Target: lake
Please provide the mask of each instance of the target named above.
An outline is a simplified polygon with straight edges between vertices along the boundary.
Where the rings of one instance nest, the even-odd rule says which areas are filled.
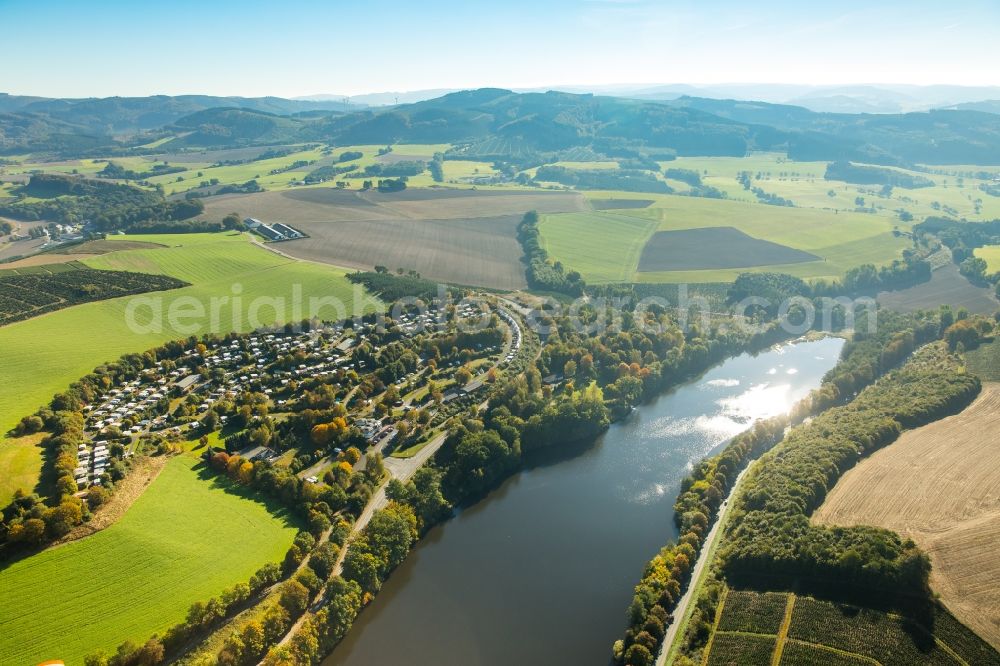
[[[533,453],[522,470],[485,499],[429,532],[392,576],[323,666],[416,666],[605,665],[609,662],[612,644],[624,631],[626,610],[646,562],[676,534],[671,507],[692,464],[716,450],[756,420],[782,413],[820,383],[824,374],[835,365],[844,341],[838,337],[783,345],[754,356],[745,353],[716,366],[701,377],[643,405],[594,440]]]

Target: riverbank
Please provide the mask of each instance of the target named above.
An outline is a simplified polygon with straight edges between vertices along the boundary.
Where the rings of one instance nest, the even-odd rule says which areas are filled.
[[[828,339],[815,343],[784,345],[755,355],[744,353],[715,365],[695,378],[646,402],[593,440],[544,448],[525,454],[523,467],[485,498],[429,532],[389,580],[325,664],[338,666],[371,663],[446,664],[457,648],[468,664],[580,664],[606,654],[609,643],[620,630],[622,608],[627,604],[635,573],[666,538],[677,534],[669,509],[690,466],[746,428],[748,421],[798,399],[817,386],[826,370],[835,363],[844,340]]]

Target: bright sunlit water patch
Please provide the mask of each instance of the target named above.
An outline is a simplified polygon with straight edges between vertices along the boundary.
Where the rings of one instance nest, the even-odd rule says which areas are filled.
[[[743,423],[745,428],[758,419],[769,418],[786,412],[793,406],[793,397],[791,393],[791,384],[779,384],[761,383],[753,386],[742,394],[732,397],[719,400],[718,404],[723,408],[723,414],[732,420]]]
[[[726,388],[739,386],[741,382],[739,379],[730,378],[728,379],[715,379],[706,381],[703,385],[710,387],[719,387]]]

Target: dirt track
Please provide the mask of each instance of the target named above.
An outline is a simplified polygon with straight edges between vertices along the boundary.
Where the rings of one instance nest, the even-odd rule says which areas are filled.
[[[813,518],[814,523],[842,525],[868,524],[889,528],[917,542],[932,559],[931,587],[959,619],[1000,649],[1000,559],[995,555],[1000,539],[1000,384],[985,384],[980,397],[962,413],[903,434],[897,442],[873,454],[842,477]]]

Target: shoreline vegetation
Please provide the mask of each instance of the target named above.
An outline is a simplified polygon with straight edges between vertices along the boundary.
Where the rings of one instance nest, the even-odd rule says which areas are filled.
[[[634,318],[615,323],[612,313],[592,310],[587,315],[608,325],[597,335],[579,333],[566,318],[549,318],[553,330],[531,366],[491,387],[486,412],[473,407],[451,419],[444,444],[429,463],[407,483],[391,482],[385,494],[390,504],[377,511],[362,532],[351,540],[349,520],[312,522],[311,533],[301,532],[285,560],[284,575],[269,583],[266,595],[259,586],[217,604],[210,620],[189,621],[140,645],[125,643],[114,657],[96,655],[88,664],[121,666],[142,653],[198,656],[191,664],[207,663],[209,657],[228,663],[307,664],[330,652],[423,533],[451,515],[453,508],[475,502],[520,468],[522,451],[593,437],[642,402],[696,376],[731,355],[762,350],[793,337],[774,319],[757,331],[694,328],[685,333],[666,312],[642,314],[659,328],[639,327]],[[882,314],[877,334],[863,334],[865,317],[873,315],[865,309],[838,365],[825,376],[823,385],[784,416],[763,421],[733,439],[719,455],[702,462],[684,482],[675,507],[675,519],[682,535],[677,545],[665,547],[647,569],[629,612],[630,624],[626,637],[613,651],[618,660],[637,666],[653,653],[700,546],[700,541],[733,479],[749,461],[777,444],[788,426],[845,401],[903,361],[918,346],[942,337],[958,344],[979,336],[966,320],[954,323],[942,313],[911,315]],[[267,462],[246,463],[236,456],[215,455],[208,465],[238,482],[288,502],[285,484]],[[95,374],[54,399],[51,408],[23,422],[22,428],[62,426],[54,441],[75,447],[72,413],[52,407],[78,408]],[[209,656],[194,649],[177,652],[199,636],[211,637],[221,626],[228,633],[217,652]],[[154,357],[182,354],[185,344],[153,350]],[[104,370],[133,377],[144,364],[136,354],[139,366]],[[344,562],[342,572],[318,563],[340,556]],[[249,596],[259,599],[262,606],[245,619]],[[260,636],[262,622],[283,628]],[[367,500],[359,498],[351,510],[356,516]],[[381,465],[375,465],[372,487],[379,483]],[[323,588],[326,593],[311,607],[308,601]],[[561,378],[555,383],[542,382],[543,373]],[[306,506],[319,498],[306,498],[300,510],[311,516]],[[277,646],[292,625],[299,629]],[[311,576],[299,565],[308,560]]]
[[[845,346],[838,364],[825,376],[822,386],[793,407],[788,414],[766,420],[732,439],[722,452],[701,462],[682,483],[682,490],[674,506],[674,519],[681,535],[676,544],[665,546],[648,564],[627,613],[628,625],[624,638],[616,642],[612,650],[615,662],[631,666],[646,666],[654,661],[659,650],[669,650],[671,646],[659,646],[671,621],[679,621],[670,614],[686,586],[693,583],[689,580],[692,567],[698,557],[703,538],[713,523],[735,480],[743,469],[777,445],[794,425],[803,423],[808,418],[846,408],[836,406],[850,401],[865,388],[896,367],[920,346],[952,334],[954,325],[939,313],[928,315],[897,315],[881,318],[876,336],[866,336],[857,330],[853,339]],[[699,616],[689,623],[686,637],[710,634],[711,616],[698,609]],[[926,588],[926,571],[919,569],[915,585],[918,590]],[[970,398],[979,383],[970,380],[968,389],[960,393],[962,398]],[[855,553],[854,566],[863,566],[869,559]],[[762,553],[749,561],[764,562],[771,556]],[[754,536],[760,538],[779,528],[767,528]],[[750,493],[745,482],[741,498]],[[752,474],[748,480],[752,484],[755,478]]]

